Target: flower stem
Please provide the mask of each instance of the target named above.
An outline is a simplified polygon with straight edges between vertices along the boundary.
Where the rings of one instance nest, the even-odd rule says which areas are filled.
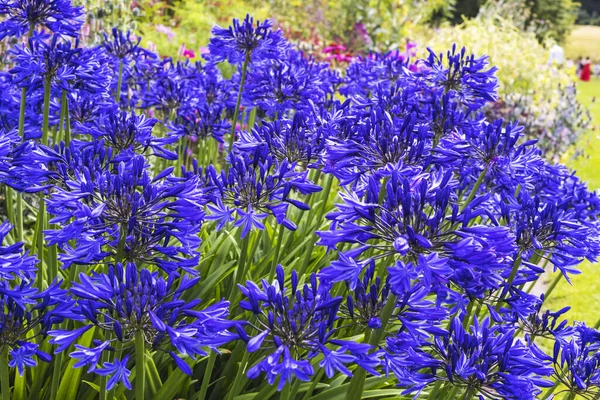
[[[4,345],[2,350],[0,353],[0,381],[2,396],[2,400],[10,400],[10,389],[9,374],[8,357],[8,353],[9,349],[7,345]]]
[[[119,63],[119,70],[117,86],[115,97],[115,100],[118,105],[120,102],[121,91],[123,72],[123,68],[124,66],[122,58]]]
[[[497,311],[499,311],[502,305],[502,302],[508,293],[511,286],[516,276],[518,269],[521,264],[521,254],[519,253],[515,259],[513,265],[510,275],[508,279],[506,287],[502,291],[500,297],[497,302],[495,309]]]
[[[44,90],[43,120],[42,133],[42,144],[48,146],[49,119],[50,107],[51,83],[51,77],[47,77],[45,81]]]
[[[21,242],[23,239],[23,214],[22,193],[17,193],[16,203],[17,215],[14,222],[16,227],[16,231],[17,241]],[[24,136],[24,124],[25,120],[26,100],[27,89],[23,87],[21,92],[21,96],[19,117],[18,130],[19,135],[23,140]]]
[[[281,247],[282,241],[283,243],[283,237],[285,232],[285,228],[283,224],[279,224],[278,226],[277,224],[278,234],[276,248],[274,256],[269,273],[269,277],[268,282],[272,282],[273,280],[276,268],[279,258]]]
[[[216,359],[217,352],[212,351],[209,356],[206,368],[204,374],[202,382],[200,391],[197,397],[198,400],[205,400],[208,389],[210,383],[212,372]]]
[[[135,385],[135,400],[145,400],[144,388],[145,390],[145,340],[142,331],[138,330],[135,334],[135,360],[136,358],[135,366],[136,370]]]
[[[59,352],[55,357],[55,364],[53,365],[53,369],[51,385],[51,394],[50,399],[56,399],[56,395],[59,387],[60,380],[62,376],[62,368],[63,352]],[[66,324],[63,324],[62,329],[66,328]]]
[[[394,294],[390,294],[382,311],[381,317],[382,326],[374,332],[366,331],[365,338],[370,346],[376,347],[382,339],[386,331],[387,326],[395,308],[396,308],[396,302],[397,298]],[[366,378],[366,371],[359,367],[354,373],[347,390],[346,395],[346,400],[361,400]]]
[[[120,234],[118,243],[117,252],[115,256],[115,265],[116,263],[120,263],[123,261],[125,249],[126,240],[127,236],[124,225],[123,224],[120,228]]]
[[[246,371],[249,359],[250,352],[246,350],[243,355],[241,362],[230,391],[227,397],[227,400],[231,400],[236,397],[239,393],[241,389],[240,385],[242,384],[243,379],[246,375]]]
[[[488,170],[489,165],[487,163],[484,169],[483,169],[473,187],[464,203],[461,205],[460,210],[462,212],[468,206],[475,196],[477,192],[481,186],[486,175]]]
[[[251,52],[247,52],[242,68],[242,74],[235,108],[233,118],[230,136],[229,141],[229,147],[228,151],[231,151],[235,140],[235,134],[237,121],[239,114],[239,110],[241,103],[243,88],[245,82],[247,70],[250,60],[251,56]]]
[[[244,282],[246,273],[245,267],[251,233],[249,233],[241,240],[240,259],[239,257],[237,272],[233,284],[230,286],[229,291],[227,298],[231,299],[237,288],[237,284]],[[242,231],[240,227],[240,234]]]

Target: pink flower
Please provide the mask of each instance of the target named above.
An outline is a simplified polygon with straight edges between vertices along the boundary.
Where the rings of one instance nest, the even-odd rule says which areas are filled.
[[[206,47],[200,47],[199,52],[201,55],[205,55],[210,54],[210,50]]]
[[[169,42],[173,39],[172,38],[177,34],[171,30],[171,28],[161,24],[159,24],[155,26],[155,30],[160,33],[162,33],[166,35]]]
[[[157,53],[157,49],[156,45],[152,42],[151,41],[147,41],[146,49],[150,51],[150,52]]]
[[[182,43],[179,50],[179,55],[180,57],[195,58],[195,54],[193,50],[186,48],[185,43]]]

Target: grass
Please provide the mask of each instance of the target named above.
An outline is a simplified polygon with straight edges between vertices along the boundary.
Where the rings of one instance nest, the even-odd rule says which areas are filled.
[[[565,56],[574,60],[579,58],[588,56],[597,61],[600,61],[600,26],[587,26],[584,25],[580,26],[576,26],[567,40],[565,44]]]
[[[585,261],[581,266],[582,275],[572,276],[572,286],[563,280],[556,288],[548,300],[547,307],[552,310],[557,310],[567,305],[571,305],[571,309],[567,314],[567,318],[572,321],[582,321],[589,325],[594,326],[600,318],[600,264],[594,264]],[[579,177],[587,182],[591,190],[600,189],[600,130],[600,100],[592,103],[592,99],[596,96],[600,98],[600,80],[598,78],[588,83],[580,82],[577,87],[579,100],[585,105],[590,107],[596,129],[589,132],[587,136],[583,138],[584,156],[567,162],[572,169],[576,170]],[[554,279],[554,274],[548,279]],[[600,35],[600,28],[597,29]]]

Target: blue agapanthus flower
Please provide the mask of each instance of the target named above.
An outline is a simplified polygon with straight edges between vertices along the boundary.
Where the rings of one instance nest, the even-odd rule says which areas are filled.
[[[294,114],[293,119],[282,118],[271,122],[266,121],[249,132],[241,131],[240,138],[234,146],[238,151],[248,153],[252,156],[256,154],[264,157],[270,154],[280,161],[286,160],[303,166],[312,167],[319,164],[325,143],[326,131],[306,114],[299,111]]]
[[[6,238],[13,226],[6,221],[0,225],[0,279],[5,280],[11,280],[19,278],[29,281],[33,281],[36,277],[37,271],[36,265],[38,261],[34,256],[30,256],[28,251],[23,251],[24,243],[18,242],[11,245],[3,245],[7,242]]]
[[[104,41],[102,45],[106,50],[110,54],[120,61],[126,58],[132,58],[142,53],[148,53],[138,45],[141,43],[141,37],[134,39],[129,31],[125,33],[121,30],[117,28],[112,28],[110,35],[104,32]]]
[[[600,249],[597,237],[597,226],[584,224],[574,217],[571,212],[566,212],[558,208],[563,199],[553,200],[544,203],[540,197],[533,197],[523,190],[517,197],[507,197],[502,208],[502,218],[515,232],[517,245],[522,253],[522,257],[527,260],[534,256],[548,258],[556,270],[560,270],[567,280],[570,281],[569,274],[580,274],[579,270],[575,267],[586,258],[592,262],[596,261]]]
[[[247,57],[253,61],[258,61],[266,59],[276,59],[285,53],[291,46],[283,36],[280,30],[275,31],[271,30],[272,24],[268,19],[263,22],[257,21],[255,26],[253,18],[247,15],[243,22],[237,19],[233,19],[233,25],[227,28],[222,28],[215,25],[212,29],[212,36],[208,47],[210,52],[208,57],[211,61],[218,62],[227,61],[233,64],[238,64],[243,62]]]
[[[3,351],[9,351],[9,366],[17,369],[22,377],[25,368],[37,365],[37,359],[47,362],[51,362],[51,356],[41,350],[39,341],[35,339],[40,336],[45,337],[49,330],[63,322],[65,318],[78,319],[72,312],[74,301],[69,298],[66,291],[60,288],[60,282],[54,282],[43,291],[39,292],[37,288],[33,287],[33,281],[23,280],[19,283],[4,280],[0,282],[0,346]]]
[[[74,367],[88,367],[88,371],[103,375],[111,375],[107,390],[121,380],[128,388],[126,361],[132,350],[136,333],[142,333],[147,349],[168,353],[181,371],[191,376],[192,370],[181,357],[186,356],[195,360],[198,355],[207,356],[206,348],[215,351],[221,346],[239,337],[230,331],[240,322],[228,321],[229,305],[228,301],[219,301],[202,310],[198,310],[199,299],[184,301],[185,292],[198,283],[199,279],[184,276],[176,286],[174,276],[163,277],[144,268],[140,269],[133,263],[123,264],[109,265],[108,273],[80,274],[80,283],[74,283],[70,291],[77,301],[77,306],[72,309],[84,322],[83,326],[74,330],[50,330],[51,343],[59,345],[57,353],[67,350],[81,335],[94,326],[114,334],[114,338],[98,343],[92,349],[75,344],[76,351],[70,353],[71,357],[79,360]],[[117,357],[111,364],[98,365],[103,352],[115,352],[116,341],[122,342],[121,352],[127,354],[120,362]]]
[[[195,106],[190,108],[186,107],[185,111],[179,113],[179,117],[176,122],[170,122],[170,132],[175,136],[181,138],[186,138],[198,142],[212,138],[222,144],[224,135],[230,132],[231,128],[231,124],[228,120],[223,118],[223,112],[226,110],[221,106],[212,106],[205,104]]]
[[[464,396],[477,396],[484,399],[536,399],[544,387],[551,387],[553,383],[543,378],[551,375],[550,359],[533,343],[524,343],[514,338],[515,333],[513,329],[505,329],[499,326],[490,326],[490,319],[479,322],[476,317],[472,326],[465,328],[459,318],[455,318],[451,321],[449,334],[436,335],[429,340],[419,341],[402,334],[388,339],[386,348],[385,363],[388,372],[393,372],[398,380],[398,385],[407,388],[403,393],[421,393],[425,387],[433,386],[437,381],[446,382],[463,390]]]
[[[436,55],[430,48],[428,58],[422,62],[423,73],[429,85],[435,86],[444,92],[450,102],[456,102],[470,111],[474,111],[479,109],[488,102],[492,102],[497,99],[498,79],[495,75],[496,67],[488,68],[487,57],[476,58],[474,54],[468,55],[464,46],[458,53],[456,44],[446,54],[446,61],[442,54]]]
[[[117,160],[125,160],[135,154],[143,154],[147,151],[152,155],[170,160],[177,160],[177,153],[169,149],[169,146],[176,142],[180,138],[175,135],[167,135],[160,137],[153,135],[153,129],[158,120],[151,118],[147,118],[144,114],[136,115],[133,111],[129,113],[112,109],[105,115],[96,116],[97,120],[94,123],[87,126],[80,126],[79,133],[83,133],[91,135],[95,140],[103,140],[106,146],[112,149]]]
[[[58,36],[54,36],[50,41],[35,39],[30,39],[27,45],[17,45],[12,51],[14,66],[10,71],[14,76],[16,83],[22,87],[26,87],[30,92],[36,89],[40,89],[49,81],[54,89],[65,90],[71,92],[85,93],[89,95],[93,95],[97,98],[107,97],[112,74],[107,65],[107,58],[105,53],[99,49],[78,48],[78,40],[74,44],[69,41],[61,40]]]
[[[585,398],[596,398],[600,393],[600,333],[595,329],[589,328],[585,324],[579,323],[571,330],[566,333],[565,332],[557,333],[554,345],[554,350],[552,359],[554,368],[553,378],[558,382],[566,387],[565,391],[569,392],[572,398],[580,397]]]
[[[65,269],[72,264],[94,265],[111,256],[124,261],[155,264],[169,273],[181,270],[194,274],[199,261],[198,249],[200,242],[198,235],[204,218],[203,206],[205,202],[199,177],[195,176],[184,179],[172,179],[173,166],[152,179],[144,156],[136,155],[126,162],[120,162],[109,170],[93,170],[86,168],[75,171],[73,178],[66,182],[66,187],[58,187],[47,200],[48,212],[55,217],[49,221],[57,225],[58,229],[45,232],[49,244],[58,244],[64,252],[59,255]]]
[[[238,285],[246,299],[239,304],[242,308],[252,312],[257,318],[253,327],[257,332],[252,336],[242,337],[247,343],[247,351],[269,350],[270,354],[263,358],[247,372],[249,378],[256,379],[263,371],[271,385],[279,377],[278,390],[280,390],[295,377],[302,381],[309,381],[314,372],[313,368],[309,360],[320,354],[325,358],[319,363],[329,378],[339,372],[352,377],[348,364],[354,363],[374,374],[378,374],[374,369],[379,363],[377,354],[367,354],[371,346],[350,341],[333,339],[338,310],[343,298],[330,296],[330,285],[318,283],[315,274],[311,275],[310,282],[305,284],[303,288],[298,288],[298,277],[296,271],[292,271],[289,289],[285,282],[285,275],[282,266],[278,265],[276,271],[276,279],[272,284],[263,279],[260,287],[253,282],[247,281],[245,286]]]
[[[268,116],[285,115],[290,111],[309,111],[312,103],[323,106],[328,94],[333,93],[333,89],[329,84],[326,72],[329,68],[328,64],[320,63],[305,57],[299,51],[289,51],[286,58],[281,58],[265,61],[253,67],[248,74],[246,83],[244,87],[243,104],[260,107]]]
[[[325,171],[337,177],[342,185],[354,184],[354,189],[362,193],[366,179],[370,176],[384,176],[390,168],[401,169],[414,174],[419,171],[420,167],[427,164],[426,156],[431,147],[427,126],[419,123],[416,112],[408,114],[402,119],[395,118],[383,108],[377,107],[358,118],[354,129],[347,137],[341,136],[330,137],[326,142],[324,155]]]
[[[5,15],[6,17],[0,24],[0,40],[8,36],[20,37],[29,31],[41,27],[46,28],[58,35],[77,37],[80,29],[84,21],[84,8],[79,6],[74,6],[72,0],[0,0],[0,15]]]
[[[250,158],[247,154],[236,155],[231,153],[229,159],[231,166],[228,172],[222,171],[219,176],[213,166],[209,166],[206,173],[207,179],[206,195],[209,201],[207,219],[218,221],[217,229],[221,229],[229,222],[236,221],[234,225],[242,228],[242,238],[254,228],[265,229],[262,220],[269,215],[274,215],[278,223],[291,230],[295,230],[296,226],[293,222],[287,219],[287,210],[290,204],[302,210],[308,210],[309,206],[302,201],[300,195],[306,195],[320,191],[321,187],[312,183],[308,178],[308,171],[298,172],[294,163],[290,163],[286,160],[280,163],[271,156]]]
[[[166,121],[169,118],[174,119],[174,113],[183,109],[192,108],[203,100],[203,95],[201,82],[201,66],[199,63],[191,65],[179,63],[174,64],[171,60],[167,60],[153,78],[152,83],[143,95],[142,102],[142,107],[147,108],[153,107],[161,111]]]
[[[328,214],[327,218],[333,221],[332,230],[318,232],[320,243],[334,249],[339,243],[351,243],[360,246],[340,255],[340,259],[318,273],[321,277],[334,281],[357,278],[370,260],[360,258],[368,249],[379,251],[382,257],[393,255],[413,263],[420,281],[435,291],[442,289],[451,282],[471,296],[481,297],[486,290],[498,289],[510,272],[517,247],[513,236],[508,228],[500,226],[473,225],[471,221],[486,214],[480,203],[486,198],[479,198],[461,212],[456,203],[456,183],[449,172],[434,174],[422,174],[409,178],[402,177],[397,171],[393,171],[389,180],[379,187],[376,181],[370,180],[365,200],[361,200],[354,194],[341,194],[343,202],[337,205],[338,210]],[[392,280],[396,272],[393,268],[390,272]],[[398,272],[407,267],[403,262]]]

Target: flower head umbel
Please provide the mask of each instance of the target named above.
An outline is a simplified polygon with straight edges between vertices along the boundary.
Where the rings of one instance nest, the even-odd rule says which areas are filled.
[[[474,395],[484,399],[535,399],[541,392],[538,386],[551,387],[553,383],[542,378],[550,375],[549,358],[534,344],[526,344],[514,339],[515,330],[509,329],[504,332],[502,327],[490,325],[490,319],[485,319],[481,323],[475,318],[473,325],[465,329],[459,318],[453,318],[448,334],[438,335],[428,341],[422,342],[410,339],[404,335],[388,338],[387,345],[386,366],[389,372],[393,372],[398,379],[399,386],[407,388],[404,393],[419,393],[427,386],[441,381],[465,390],[467,395]]]
[[[240,132],[240,139],[236,144],[236,149],[254,156],[256,154],[264,156],[270,154],[280,161],[286,160],[304,166],[312,167],[319,164],[325,143],[325,130],[307,114],[299,111],[294,114],[293,119],[282,118],[272,122],[264,121],[260,126],[256,126],[251,132]]]
[[[7,222],[0,224],[0,279],[5,280],[11,280],[18,278],[30,281],[34,281],[37,271],[36,265],[38,261],[35,257],[29,255],[27,251],[23,252],[24,243],[18,242],[11,245],[3,245],[6,241],[6,237],[12,229],[12,225]]]
[[[80,29],[84,21],[84,11],[83,7],[74,6],[72,0],[0,0],[0,15],[4,15],[8,17],[0,23],[0,40],[7,36],[14,36],[19,37],[31,30],[41,27],[46,28],[58,35],[77,37]]]
[[[298,198],[295,192],[306,195],[320,191],[321,187],[312,183],[308,178],[308,171],[300,172],[296,171],[295,164],[290,163],[285,160],[280,163],[271,156],[250,158],[247,154],[236,155],[231,152],[230,157],[231,167],[227,173],[223,170],[219,176],[213,166],[209,166],[207,170],[207,182],[206,195],[210,202],[208,208],[210,212],[206,219],[219,220],[218,229],[222,228],[226,223],[236,220],[235,226],[241,226],[243,238],[252,228],[265,229],[261,221],[270,214],[274,215],[278,223],[284,225],[287,229],[296,230],[296,225],[286,218],[287,210],[290,204],[302,210],[309,210],[308,206]],[[237,219],[233,217],[234,211],[237,215]]]
[[[327,64],[318,63],[311,59],[305,58],[300,52],[290,51],[285,59],[279,58],[256,65],[248,74],[248,80],[244,88],[244,102],[250,106],[258,106],[270,116],[288,114],[290,110],[299,111],[305,111],[310,110],[311,104],[322,105],[325,101],[328,94],[333,92],[333,88],[330,86],[327,75],[328,68]]]
[[[559,382],[567,388],[566,391],[570,392],[572,398],[580,396],[586,399],[591,399],[597,397],[600,392],[600,332],[585,325],[580,323],[575,326],[568,334],[561,333],[556,335],[557,337],[554,345],[553,360],[554,372],[553,377]]]
[[[153,263],[169,273],[180,269],[194,274],[199,260],[198,248],[200,241],[198,235],[204,216],[203,207],[204,201],[198,176],[185,179],[171,179],[172,167],[153,178],[149,174],[144,156],[135,155],[129,161],[117,163],[114,169],[97,171],[86,168],[74,172],[74,177],[66,183],[66,187],[57,189],[47,201],[49,213],[55,216],[51,221],[58,225],[59,229],[46,232],[49,243],[58,243],[65,252],[59,256],[65,268],[73,264],[93,265],[112,255],[125,261]],[[75,246],[69,243],[75,239]]]
[[[173,151],[168,149],[168,146],[176,142],[178,137],[174,135],[167,135],[164,137],[160,137],[153,136],[152,132],[157,120],[152,118],[147,118],[144,114],[136,115],[133,111],[129,113],[123,111],[111,110],[105,115],[100,117],[93,125],[89,125],[80,129],[80,133],[87,133],[97,140],[104,140],[105,145],[113,150],[115,155],[121,153],[120,160],[125,160],[135,154],[141,154],[148,150],[153,153],[150,154],[170,160],[177,160],[177,154]]]
[[[141,333],[148,348],[170,354],[178,367],[185,373],[191,375],[191,369],[181,357],[185,355],[194,359],[197,355],[207,356],[206,348],[214,350],[232,340],[237,339],[237,335],[228,331],[237,323],[227,320],[229,303],[225,301],[219,301],[201,310],[196,309],[201,300],[184,301],[182,297],[186,291],[198,283],[199,278],[183,277],[176,286],[174,275],[164,278],[143,268],[139,271],[134,263],[110,265],[107,274],[80,275],[80,283],[74,283],[71,292],[77,300],[77,307],[72,311],[84,319],[85,326],[74,330],[54,330],[49,332],[51,343],[60,345],[57,352],[64,351],[81,335],[93,326],[106,331],[114,332],[116,338],[98,343],[93,349],[75,345],[76,351],[69,353],[71,357],[79,360],[75,367],[87,366],[89,371],[103,375],[105,371],[114,377],[121,370],[117,369],[109,373],[105,363],[104,368],[98,368],[101,354],[106,351],[114,352],[114,341],[122,342],[121,352],[131,353],[135,335]],[[127,387],[126,380],[115,378],[123,381]],[[125,371],[121,371],[124,375],[128,375]]]
[[[305,284],[303,288],[298,288],[298,274],[293,270],[290,279],[291,290],[286,287],[284,269],[279,265],[276,271],[277,279],[272,283],[262,280],[261,287],[248,280],[245,286],[239,285],[246,300],[240,303],[241,307],[250,311],[257,316],[254,328],[258,331],[255,336],[246,338],[248,352],[254,352],[260,349],[270,349],[271,353],[248,371],[248,377],[255,379],[264,371],[268,380],[271,385],[280,376],[278,387],[279,391],[295,377],[306,382],[314,372],[309,360],[320,354],[324,354],[324,359],[319,365],[324,368],[327,375],[331,377],[338,372],[351,376],[346,364],[355,363],[375,374],[374,368],[379,363],[375,355],[366,355],[371,346],[343,340],[337,340],[332,337],[335,331],[334,325],[342,298],[331,296],[329,285],[319,284],[314,273],[310,279],[310,284]]]
[[[25,368],[37,365],[36,358],[47,362],[51,361],[51,356],[40,349],[36,336],[46,336],[49,330],[60,323],[66,318],[78,319],[76,315],[71,312],[75,302],[66,296],[67,291],[60,289],[60,282],[53,282],[48,288],[41,292],[33,286],[33,281],[22,280],[21,283],[14,283],[3,279],[0,283],[0,346],[3,351],[9,351],[9,366],[17,369],[22,377]]]
[[[233,19],[233,25],[228,28],[222,28],[215,25],[212,30],[212,37],[208,46],[210,53],[208,57],[215,62],[228,61],[233,64],[238,64],[244,61],[246,57],[250,58],[254,61],[259,61],[265,59],[273,59],[283,54],[290,46],[286,39],[283,36],[281,31],[272,31],[272,22],[266,19],[264,22],[256,21],[256,27],[253,18],[247,15],[243,22],[237,19]]]

